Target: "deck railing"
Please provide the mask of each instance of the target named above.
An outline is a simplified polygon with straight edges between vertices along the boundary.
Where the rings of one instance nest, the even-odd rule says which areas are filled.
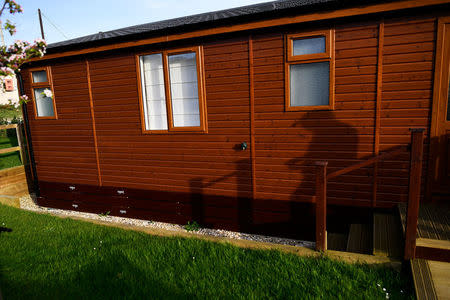
[[[407,151],[411,151],[409,178],[408,205],[408,210],[405,239],[405,259],[414,258],[415,252],[418,213],[419,207],[421,182],[423,153],[424,129],[411,129],[411,143],[407,146],[400,146],[363,161],[329,174],[327,174],[328,161],[317,161],[316,166],[316,250],[321,251],[327,251],[327,245],[326,221],[327,209],[327,182],[328,180],[350,172],[393,157]]]
[[[0,125],[0,130],[15,129],[18,143],[18,145],[19,146],[0,149],[0,154],[3,154],[18,151],[20,152],[20,158],[22,163],[24,164],[24,159],[23,142],[23,138],[21,132],[21,124],[10,124],[8,125]]]

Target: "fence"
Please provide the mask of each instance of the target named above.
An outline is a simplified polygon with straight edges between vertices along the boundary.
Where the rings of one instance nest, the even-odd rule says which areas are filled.
[[[348,173],[352,171],[384,160],[389,157],[390,158],[408,150],[411,154],[410,162],[409,179],[408,208],[406,226],[404,258],[410,259],[415,257],[416,239],[420,194],[422,170],[424,135],[424,129],[413,129],[411,133],[411,143],[407,146],[401,146],[368,159],[364,161],[327,175],[327,161],[320,161],[316,162],[316,195],[315,199],[316,203],[316,249],[320,251],[327,251],[327,245],[326,217],[327,213],[327,181],[332,178]]]
[[[22,164],[25,164],[26,154],[25,156],[24,147],[25,145],[22,133],[22,124],[10,124],[8,125],[0,125],[0,130],[15,129],[18,143],[18,145],[19,146],[0,149],[0,154],[10,153],[12,152],[19,151],[20,153],[20,157]]]

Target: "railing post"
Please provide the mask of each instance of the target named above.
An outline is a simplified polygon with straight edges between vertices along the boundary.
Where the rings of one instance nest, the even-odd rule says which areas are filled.
[[[27,164],[26,163],[24,160],[25,158],[23,146],[22,133],[22,128],[20,122],[18,125],[17,123],[15,130],[16,130],[16,134],[18,142],[18,146],[20,147],[20,158],[23,165]]]
[[[424,133],[424,129],[411,129],[411,153],[409,179],[409,189],[407,211],[405,242],[405,250],[404,257],[406,260],[415,258],[416,243],[417,227],[419,212],[420,193],[422,172],[423,151]]]
[[[327,249],[326,219],[326,204],[327,174],[327,170],[326,170],[328,162],[326,161],[320,161],[316,163],[316,213],[316,251],[326,251]]]

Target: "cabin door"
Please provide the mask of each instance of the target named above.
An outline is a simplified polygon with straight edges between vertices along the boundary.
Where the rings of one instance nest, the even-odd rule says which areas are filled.
[[[450,198],[450,75],[450,17],[439,21],[438,38],[436,52],[436,66],[435,81],[432,117],[432,125],[430,134],[431,138],[430,159],[430,186],[433,199],[437,200],[439,199]]]

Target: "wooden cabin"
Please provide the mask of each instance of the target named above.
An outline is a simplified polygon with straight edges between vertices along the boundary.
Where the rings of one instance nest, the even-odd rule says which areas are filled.
[[[49,45],[47,54],[41,59],[35,59],[22,69],[23,92],[33,100],[25,106],[38,203],[44,206],[183,224],[193,220],[208,227],[314,239],[317,161],[327,161],[326,172],[333,173],[410,143],[412,129],[425,129],[423,168],[417,187],[410,183],[410,153],[405,147],[397,156],[363,166],[329,180],[326,185],[329,221],[337,226],[348,218],[365,218],[372,209],[389,209],[407,201],[411,187],[420,194],[421,201],[448,202],[450,195],[450,108],[449,101],[450,29],[450,0],[362,1],[277,1],[113,30]],[[51,98],[42,93],[47,89],[53,93]]]

